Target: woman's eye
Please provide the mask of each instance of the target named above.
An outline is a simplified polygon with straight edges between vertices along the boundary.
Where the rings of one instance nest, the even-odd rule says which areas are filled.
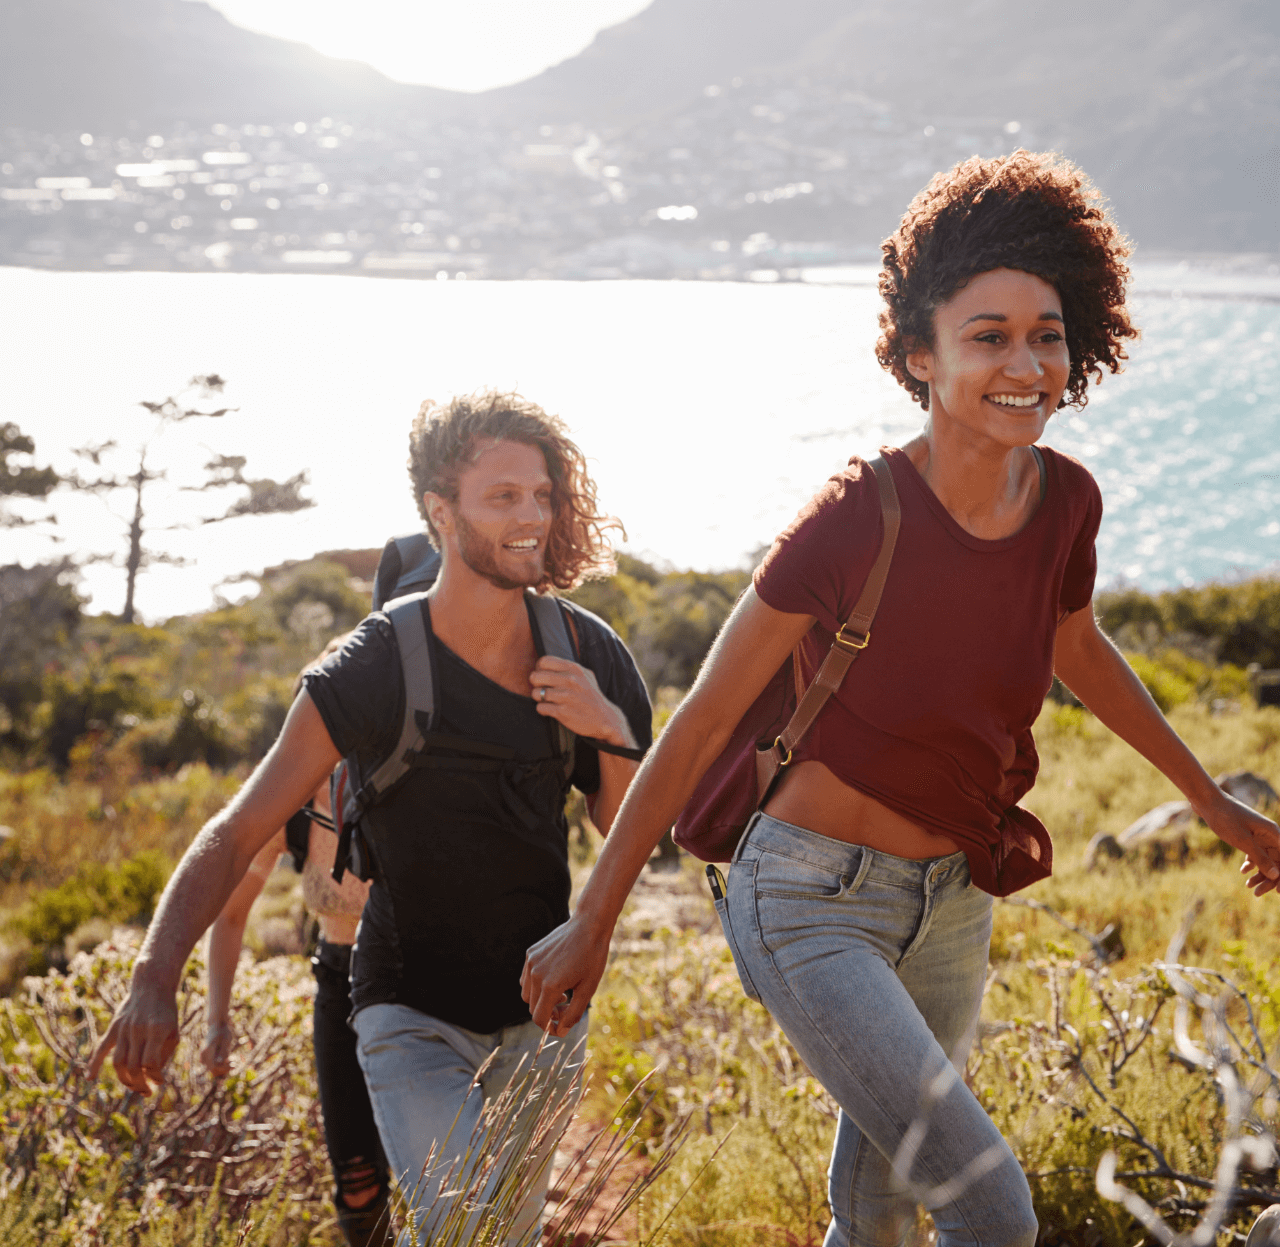
[[[996,331],[992,331],[977,336],[975,340],[980,341],[985,343],[998,344],[1002,341],[1001,337]]]

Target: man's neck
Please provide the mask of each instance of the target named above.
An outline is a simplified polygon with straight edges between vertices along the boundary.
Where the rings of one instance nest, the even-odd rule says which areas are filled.
[[[438,639],[471,666],[510,691],[527,696],[531,692],[528,675],[538,660],[522,589],[501,589],[460,562],[446,557],[439,577],[429,593],[432,629]]]

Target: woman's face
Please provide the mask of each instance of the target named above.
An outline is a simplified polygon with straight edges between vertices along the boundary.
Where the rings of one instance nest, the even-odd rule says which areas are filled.
[[[930,415],[935,432],[963,430],[980,441],[1010,448],[1036,442],[1064,393],[1069,377],[1070,362],[1065,336],[1061,302],[1054,288],[1038,277],[1017,270],[996,269],[975,276],[934,313],[934,346],[907,355],[911,375],[930,384]]]

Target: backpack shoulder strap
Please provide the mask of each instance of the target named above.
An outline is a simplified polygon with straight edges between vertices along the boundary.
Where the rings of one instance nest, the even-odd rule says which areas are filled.
[[[435,697],[432,657],[429,635],[423,612],[424,592],[393,599],[384,609],[393,624],[400,657],[405,699],[405,707],[399,739],[392,753],[371,775],[365,785],[371,798],[384,792],[409,770],[406,756],[422,746],[422,735],[418,715],[422,711],[423,722],[429,723],[434,719]]]
[[[802,739],[828,700],[840,686],[851,664],[870,641],[872,624],[884,589],[901,522],[901,509],[890,468],[881,456],[868,464],[877,482],[884,530],[880,550],[853,610],[841,627],[826,657],[810,685],[800,699],[792,718],[773,746],[773,752],[781,765],[786,765],[796,744]]]
[[[578,661],[577,647],[571,639],[564,610],[555,596],[529,593],[527,599],[534,616],[537,621],[545,653],[551,656],[574,662]]]
[[[528,592],[526,598],[537,624],[545,654],[575,663],[579,661],[575,627],[572,640],[566,614],[555,595],[536,594]],[[555,720],[557,742],[565,759],[565,777],[572,776],[575,765],[574,734]]]

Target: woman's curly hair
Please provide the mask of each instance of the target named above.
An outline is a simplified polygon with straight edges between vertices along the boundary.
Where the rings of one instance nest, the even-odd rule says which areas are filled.
[[[552,482],[552,520],[549,531],[544,576],[536,587],[540,593],[551,587],[569,591],[587,578],[610,575],[615,569],[613,550],[606,533],[611,529],[626,537],[620,521],[598,511],[595,483],[588,474],[584,455],[568,436],[564,422],[518,394],[487,390],[453,398],[446,404],[424,401],[411,426],[408,466],[417,505],[433,543],[439,548],[441,539],[428,517],[423,496],[430,491],[456,503],[460,473],[475,457],[478,442],[488,440],[519,442],[541,450]]]
[[[1085,406],[1090,375],[1101,381],[1103,367],[1117,373],[1127,356],[1123,340],[1139,336],[1124,303],[1131,246],[1105,211],[1100,193],[1078,167],[1058,155],[1018,150],[1011,155],[989,159],[973,157],[934,177],[909,206],[896,232],[881,245],[884,258],[878,286],[887,307],[880,312],[876,359],[928,410],[929,386],[907,372],[907,353],[933,344],[935,311],[973,276],[1002,267],[1034,274],[1054,287],[1061,299],[1071,366],[1061,405]]]

